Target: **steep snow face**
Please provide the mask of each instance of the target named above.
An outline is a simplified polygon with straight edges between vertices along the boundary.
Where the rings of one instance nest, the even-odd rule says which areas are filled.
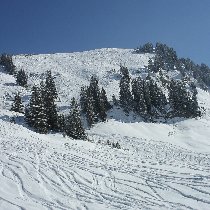
[[[32,56],[24,55],[14,56],[13,58],[14,62],[18,69],[23,68],[30,76],[29,80],[30,84],[39,83],[41,79],[45,78],[43,74],[48,70],[51,70],[53,75],[55,76],[55,81],[58,88],[59,95],[62,102],[69,102],[72,97],[78,97],[80,91],[81,85],[88,85],[92,75],[96,75],[98,78],[100,83],[108,92],[108,97],[112,97],[112,94],[117,93],[119,88],[119,77],[120,79],[119,70],[121,64],[129,68],[131,72],[131,74],[135,74],[137,72],[141,72],[145,65],[147,66],[149,58],[153,56],[150,54],[134,54],[132,49],[108,49],[101,49],[90,51],[81,52],[73,53],[69,53],[46,55],[30,55]]]
[[[39,134],[28,128],[23,119],[23,115],[9,111],[12,98],[15,92],[20,91],[26,103],[30,95],[30,86],[27,90],[16,85],[14,77],[7,75],[1,68],[0,75],[0,182],[0,209],[37,210],[47,209],[60,210],[79,209],[83,210],[124,209],[210,209],[210,137],[210,98],[208,92],[198,89],[199,104],[206,109],[206,113],[199,119],[174,119],[166,123],[146,123],[132,115],[126,116],[119,108],[109,111],[109,120],[105,123],[100,123],[87,131],[91,142],[70,139],[59,134]],[[20,55],[13,58],[18,69],[23,68],[29,75],[29,86],[39,83],[47,70],[51,70],[55,78],[60,97],[59,107],[65,109],[69,105],[71,97],[79,95],[80,86],[88,84],[91,76],[95,74],[99,79],[101,85],[105,87],[110,98],[114,94],[118,95],[119,89],[119,65],[127,66],[133,77],[140,75],[145,76],[144,68],[152,54],[133,54],[131,49],[100,49],[87,52],[46,55]],[[120,143],[122,149],[114,149],[106,144],[107,140]],[[170,76],[179,80],[179,72],[170,72]],[[10,123],[10,117],[17,116],[17,124]]]

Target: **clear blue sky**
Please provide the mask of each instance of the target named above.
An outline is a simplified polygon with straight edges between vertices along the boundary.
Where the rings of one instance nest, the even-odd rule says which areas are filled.
[[[0,0],[0,20],[1,24],[0,37],[0,53],[4,52],[17,54],[22,53],[43,53],[66,52],[80,51],[98,48],[110,47],[127,48],[134,48],[141,44],[150,41],[154,43],[158,41],[165,43],[175,48],[179,56],[192,58],[195,62],[199,63],[203,62],[210,65],[210,0]]]

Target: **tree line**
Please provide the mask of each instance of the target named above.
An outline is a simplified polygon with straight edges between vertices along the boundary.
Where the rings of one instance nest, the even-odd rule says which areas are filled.
[[[195,78],[197,81],[199,86],[203,89],[207,89],[210,85],[210,67],[202,62],[200,65],[195,63],[190,59],[188,58],[179,58],[175,50],[165,44],[158,42],[154,46],[152,43],[148,42],[148,43],[138,47],[133,51],[136,53],[149,53],[154,54],[154,59],[150,59],[149,62],[148,67],[151,72],[157,72],[162,69],[169,71],[170,70],[176,70],[180,72],[183,77],[188,76]]]
[[[164,117],[165,119],[175,117],[185,117],[187,118],[200,116],[201,114],[200,108],[198,105],[197,96],[197,92],[196,87],[194,83],[181,80],[168,80],[167,85],[168,99],[167,99],[162,87],[158,85],[157,81],[149,75],[144,79],[139,77],[132,79],[129,74],[128,68],[121,66],[120,71],[121,72],[120,87],[119,97],[120,105],[124,111],[127,115],[130,111],[133,111],[140,116],[147,120],[149,120],[160,117]]]

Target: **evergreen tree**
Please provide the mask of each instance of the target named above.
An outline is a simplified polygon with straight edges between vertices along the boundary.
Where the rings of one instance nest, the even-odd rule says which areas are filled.
[[[151,104],[153,108],[153,110],[156,112],[153,114],[159,114],[157,115],[161,114],[161,115],[165,114],[165,105],[167,104],[167,100],[164,94],[160,88],[159,88],[157,84],[154,80],[150,79],[150,94]]]
[[[96,77],[94,76],[91,77],[90,85],[88,89],[88,93],[91,97],[92,95],[93,104],[92,104],[94,109],[95,117],[96,118],[100,117],[99,116],[100,111],[101,113],[100,100],[100,90],[98,85],[98,81]],[[97,121],[99,120],[98,118]]]
[[[58,115],[58,131],[63,132],[65,131],[65,118],[63,114],[59,114],[61,115]]]
[[[144,81],[139,77],[135,79],[132,82],[132,90],[134,105],[134,111],[138,114],[142,116],[144,116],[147,112],[147,108],[145,99],[144,94]]]
[[[79,108],[77,102],[76,103],[75,98],[73,98],[71,102],[71,110],[69,115],[66,120],[66,122],[65,131],[67,135],[75,139],[85,139],[86,137],[84,129],[81,122]]]
[[[169,89],[169,99],[170,105],[172,109],[172,116],[185,117],[187,118],[192,117],[200,116],[201,113],[200,113],[196,95],[197,95],[197,91],[195,86],[193,85],[191,85],[191,90],[187,89],[185,84],[184,83],[184,82],[172,80]]]
[[[148,61],[148,66],[147,66],[149,73],[153,72],[154,70],[154,64],[152,59],[150,57]]]
[[[190,116],[193,117],[201,116],[201,113],[200,108],[198,104],[197,97],[197,92],[198,94],[196,87],[194,83],[192,83],[190,84],[191,92],[192,97],[191,95],[190,105],[188,111]]]
[[[26,119],[30,126],[34,127],[38,132],[43,133],[47,133],[48,128],[46,112],[45,113],[45,109],[43,97],[42,97],[40,88],[39,88],[35,86],[32,89],[32,95],[28,106],[27,106],[25,115]]]
[[[137,53],[153,53],[153,44],[148,42],[149,43],[147,43],[142,46],[138,47],[135,51]]]
[[[120,82],[120,91],[119,95],[120,101],[121,106],[126,113],[128,113],[131,109],[132,111],[133,104],[133,100],[130,88],[130,77],[128,71],[129,70],[125,67],[120,66],[122,67],[120,69],[122,76]]]
[[[45,98],[45,100],[46,100],[44,104],[46,112],[48,127],[49,125],[49,129],[53,130],[57,130],[58,128],[58,118],[57,107],[54,101],[55,100],[50,100],[50,98]]]
[[[127,67],[121,66],[120,67],[120,75],[121,73],[122,77],[126,77],[130,78],[129,72]]]
[[[107,116],[106,111],[110,109],[111,107],[110,103],[108,101],[105,90],[102,87],[102,90],[100,91],[97,78],[93,76],[91,78],[90,85],[87,87],[83,87],[81,88],[80,97],[80,103],[82,112],[86,115],[87,121],[89,126],[93,126],[92,125],[100,120],[105,121]]]
[[[150,80],[148,76],[147,79],[143,81],[144,93],[144,98],[146,106],[146,111],[149,116],[152,112],[151,96],[150,95]]]
[[[103,88],[100,94],[100,109],[99,116],[100,118],[103,122],[106,121],[107,116],[106,111],[107,108],[106,105],[109,106],[105,103],[108,102],[106,96],[105,91],[103,91]]]
[[[103,101],[103,105],[106,111],[107,111],[112,108],[111,104],[109,103],[107,97],[106,92],[102,86],[102,88],[100,94],[100,100]]]
[[[173,48],[171,48],[166,45],[161,43],[157,43],[155,49],[156,56],[160,62],[159,64],[164,68],[162,69],[168,70],[166,71],[173,70],[177,63],[178,59],[176,53]]]
[[[19,91],[15,96],[14,101],[11,108],[11,111],[19,112],[20,113],[24,113],[24,109],[23,111],[24,106],[23,106],[22,102]]]
[[[85,87],[81,87],[80,97],[80,101],[81,111],[84,113],[88,112],[87,111],[87,88]]]
[[[24,70],[22,69],[18,71],[16,76],[16,80],[17,84],[23,87],[26,87],[27,85],[27,79],[28,79],[26,74]]]
[[[51,95],[49,96],[54,98],[52,99],[57,99],[58,96],[54,80],[52,76],[52,75],[51,71],[47,71],[47,73],[45,83],[46,94]]]
[[[41,82],[41,91],[44,102],[45,110],[47,118],[47,123],[49,127],[49,129],[53,130],[57,130],[58,128],[58,118],[57,107],[55,103],[55,100],[58,96],[54,81],[53,77],[52,79],[51,71],[47,71],[47,76],[45,82]]]
[[[91,126],[98,121],[98,118],[94,111],[94,102],[93,97],[89,94],[87,98],[87,102],[86,113],[86,117],[88,125],[88,126],[92,127]]]
[[[13,63],[12,56],[6,54],[2,54],[0,60],[0,65],[3,65],[5,68],[6,72],[7,72],[12,75],[15,74],[15,65]]]

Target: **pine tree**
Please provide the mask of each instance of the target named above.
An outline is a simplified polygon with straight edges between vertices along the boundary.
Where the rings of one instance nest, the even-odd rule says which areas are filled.
[[[54,80],[52,76],[52,75],[51,71],[47,71],[47,73],[45,83],[45,87],[47,92],[45,92],[51,96],[49,97],[53,97],[53,99],[57,99],[58,96]]]
[[[23,111],[24,106],[23,106],[22,102],[19,91],[15,96],[14,101],[11,108],[11,111],[19,112],[20,113],[24,113],[24,109]]]
[[[57,107],[54,101],[55,100],[53,100],[48,97],[46,98],[45,99],[44,106],[46,111],[47,121],[47,123],[49,127],[49,129],[53,130],[57,130],[58,128],[58,118]]]
[[[63,132],[65,131],[65,118],[63,114],[59,114],[61,115],[58,115],[58,131]]]
[[[156,73],[160,71],[160,70],[164,68],[164,63],[161,57],[157,55],[155,55],[154,61],[150,58],[148,62],[148,69],[150,73]]]
[[[190,86],[191,95],[191,99],[189,103],[189,105],[188,112],[190,117],[194,117],[201,116],[201,113],[200,108],[198,104],[197,97],[197,92],[198,94],[196,87],[194,83],[191,83]]]
[[[40,88],[39,88],[35,86],[32,89],[32,95],[28,106],[27,106],[25,115],[26,119],[30,126],[34,127],[38,132],[43,133],[47,133],[48,128],[46,112],[45,113],[45,109],[43,97],[42,97]]]
[[[126,113],[129,113],[130,110],[132,110],[133,104],[133,100],[130,88],[130,77],[128,71],[129,70],[125,67],[120,66],[122,67],[120,69],[122,76],[122,77],[120,81],[120,90],[119,97],[121,106]]]
[[[153,53],[153,44],[148,42],[149,43],[147,43],[142,46],[138,47],[135,51],[137,53]]]
[[[88,126],[92,127],[91,126],[98,121],[98,118],[94,111],[94,102],[93,97],[89,94],[87,97],[87,102],[86,113],[86,117],[88,125]]]
[[[107,111],[112,108],[111,104],[108,102],[108,98],[107,97],[106,92],[102,86],[102,88],[100,94],[100,100],[102,100],[104,104],[105,105],[103,105],[106,111]]]
[[[106,111],[108,111],[111,107],[110,103],[108,101],[105,90],[102,87],[102,90],[100,91],[97,78],[93,76],[91,78],[90,85],[87,87],[83,87],[81,88],[80,97],[80,103],[82,112],[86,115],[87,121],[89,126],[91,126],[95,123],[101,120],[104,121],[106,120],[106,115],[107,117]]]
[[[139,77],[135,79],[132,82],[132,90],[134,105],[133,104],[134,108],[134,111],[138,114],[142,116],[144,116],[147,112],[147,108],[145,99],[144,94],[144,81]]]
[[[146,78],[148,79],[143,81],[144,97],[145,102],[146,106],[146,111],[149,116],[152,112],[151,96],[150,95],[150,79]]]
[[[168,71],[170,70],[174,70],[174,68],[177,64],[178,59],[176,53],[176,51],[172,48],[171,48],[166,45],[161,43],[157,43],[155,48],[156,56],[160,62],[161,67]]]
[[[13,63],[12,56],[6,54],[2,54],[1,57],[0,61],[0,65],[3,65],[5,67],[6,73],[7,71],[10,75],[14,75],[15,73],[15,68],[16,68],[14,64]]]
[[[57,107],[55,103],[55,100],[58,96],[54,81],[53,77],[52,79],[51,71],[47,71],[47,76],[45,82],[41,82],[41,87],[42,97],[44,98],[44,102],[47,119],[47,123],[49,127],[49,129],[53,130],[57,130],[58,128],[58,118]]]
[[[66,122],[65,131],[67,135],[75,139],[85,139],[86,137],[85,131],[82,125],[82,121],[81,123],[79,108],[77,102],[76,103],[75,98],[73,98],[71,102],[71,110],[69,115],[66,120]]]
[[[197,95],[197,91],[195,85],[191,85],[191,89],[187,90],[185,83],[182,81],[176,81],[172,80],[169,89],[169,99],[170,105],[172,109],[172,116],[185,117],[187,118],[192,117],[200,116],[201,114],[199,110],[199,108],[196,95]]]
[[[87,87],[81,87],[80,96],[80,101],[81,111],[84,113],[86,113],[87,109]]]
[[[18,71],[16,76],[16,80],[17,84],[23,87],[26,87],[27,85],[27,79],[28,79],[26,74],[24,70],[22,69]]]
[[[88,94],[91,95],[93,100],[93,104],[92,104],[94,109],[95,117],[96,118],[100,117],[99,116],[100,110],[101,112],[100,108],[101,110],[100,103],[100,90],[98,85],[98,81],[96,77],[94,76],[91,77],[90,85],[88,89]],[[99,120],[98,118],[97,121]]]
[[[105,122],[107,117],[106,110],[107,107],[105,106],[107,105],[105,100],[108,98],[104,97],[105,96],[103,92],[104,91],[101,91],[100,98],[100,102],[99,106],[100,104],[100,109],[99,116],[103,123],[104,122]]]
[[[154,80],[150,79],[150,92],[151,104],[153,108],[153,110],[156,112],[153,114],[157,114],[160,115],[158,114],[164,115],[165,113],[165,106],[167,103],[166,97],[165,96],[161,89],[159,88],[157,84]]]
[[[154,70],[154,64],[152,59],[150,57],[148,61],[148,66],[147,66],[149,73],[150,73],[154,71],[153,68]]]

